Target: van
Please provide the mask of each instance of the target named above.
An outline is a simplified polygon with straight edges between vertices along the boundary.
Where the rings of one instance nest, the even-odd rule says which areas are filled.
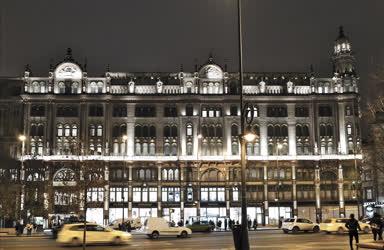
[[[154,239],[158,239],[160,235],[163,236],[175,236],[183,238],[186,238],[192,234],[192,233],[191,229],[184,227],[173,226],[163,218],[153,217],[149,217],[151,218],[146,219],[144,223],[143,231],[149,238]]]

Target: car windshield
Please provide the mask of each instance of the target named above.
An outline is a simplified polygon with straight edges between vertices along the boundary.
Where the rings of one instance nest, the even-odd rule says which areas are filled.
[[[294,222],[296,220],[293,218],[289,218],[291,219],[285,219],[284,222]]]

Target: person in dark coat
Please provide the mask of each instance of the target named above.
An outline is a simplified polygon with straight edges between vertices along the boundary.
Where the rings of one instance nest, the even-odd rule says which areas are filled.
[[[283,221],[283,217],[280,217],[278,223],[278,228],[281,228],[282,226]]]
[[[248,226],[248,230],[250,230],[252,225],[252,223],[251,219],[248,219],[248,223],[247,221]]]
[[[378,241],[379,240],[383,240],[382,233],[383,235],[383,222],[379,214],[378,213],[374,213],[374,215],[370,221],[369,223],[371,227],[374,241],[376,241],[378,237]]]
[[[351,213],[350,218],[346,223],[345,226],[349,231],[349,239],[350,249],[353,250],[353,238],[355,238],[356,243],[360,243],[359,242],[358,230],[361,231],[361,228],[358,221],[355,218],[353,213],[352,215]]]
[[[132,229],[130,220],[128,220],[127,223],[127,231],[130,232],[131,232]]]
[[[227,231],[227,229],[228,223],[226,218],[224,221],[224,230]]]
[[[258,224],[256,217],[253,221],[253,229],[256,231]]]
[[[233,226],[233,222],[230,218],[229,220],[229,229],[232,230]]]
[[[20,230],[21,232],[20,228],[22,227],[19,221],[17,221],[15,227],[15,231],[17,236],[20,236]]]

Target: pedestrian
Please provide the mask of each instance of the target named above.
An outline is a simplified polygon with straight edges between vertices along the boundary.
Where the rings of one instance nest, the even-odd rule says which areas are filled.
[[[222,222],[223,221],[219,220],[217,222],[217,228],[221,231]]]
[[[182,223],[180,219],[177,224],[179,227],[182,227]]]
[[[252,225],[252,223],[251,219],[248,219],[248,224],[247,222],[248,226],[248,230],[250,230]]]
[[[238,219],[236,222],[236,225],[240,225]]]
[[[20,231],[21,225],[19,221],[17,221],[15,227],[15,231],[17,236],[20,236]]]
[[[130,220],[128,220],[127,225],[127,231],[130,232],[131,232],[132,229]]]
[[[189,223],[188,219],[187,221],[186,219],[186,225],[190,224]]]
[[[224,219],[224,230],[227,231],[227,228],[228,224],[227,219]]]
[[[233,226],[233,222],[230,218],[229,220],[229,229],[232,230]]]
[[[37,224],[34,222],[32,223],[33,227],[33,233],[37,233]]]
[[[359,242],[358,230],[361,231],[361,229],[358,221],[355,219],[354,214],[350,214],[350,219],[346,222],[345,226],[349,231],[349,239],[350,249],[353,250],[353,238],[355,238],[356,243],[360,243]]]
[[[278,223],[278,228],[280,229],[282,226],[283,221],[283,217],[280,217]]]
[[[31,223],[28,223],[26,226],[27,231],[27,235],[30,236],[31,236],[32,231],[33,227]]]
[[[253,221],[253,229],[256,231],[258,224],[256,217]]]
[[[369,223],[371,227],[374,241],[376,241],[378,236],[378,240],[383,240],[382,233],[383,235],[383,222],[379,214],[375,212],[372,218]]]
[[[122,229],[122,227],[120,223],[118,225],[118,230],[121,231]]]

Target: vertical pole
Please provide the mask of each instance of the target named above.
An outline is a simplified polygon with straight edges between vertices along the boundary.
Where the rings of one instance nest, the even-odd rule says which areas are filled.
[[[243,250],[248,250],[249,248],[248,230],[247,225],[248,224],[247,217],[247,212],[246,189],[246,148],[244,136],[245,132],[244,128],[245,122],[243,102],[243,68],[242,35],[242,17],[241,0],[237,0],[238,14],[238,35],[239,71],[240,98],[241,118],[241,123],[240,125],[241,129],[240,133],[241,155],[241,216],[242,214],[241,223],[241,245]]]

